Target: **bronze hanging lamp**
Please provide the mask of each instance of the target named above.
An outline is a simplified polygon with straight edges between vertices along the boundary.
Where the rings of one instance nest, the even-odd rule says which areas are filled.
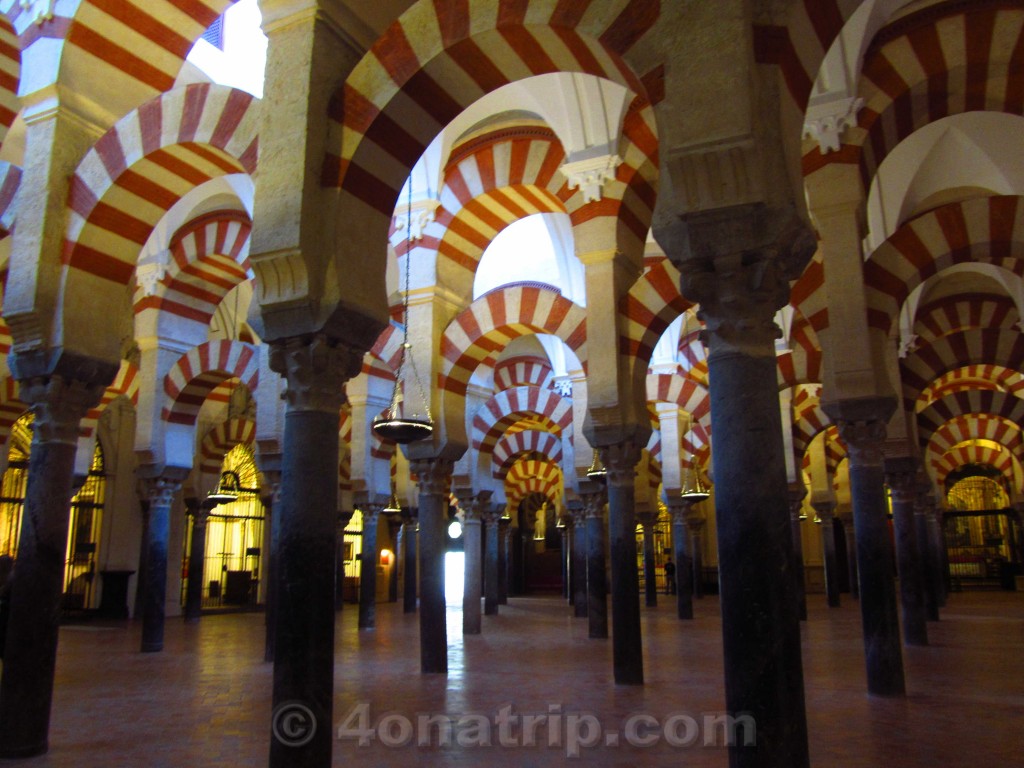
[[[207,500],[211,507],[223,504],[227,504],[236,501],[239,495],[239,482],[237,477],[234,472],[228,471],[222,472],[218,486],[208,494]]]
[[[706,500],[710,496],[710,492],[703,484],[700,477],[700,470],[693,467],[691,461],[690,472],[692,482],[683,488],[680,495],[683,500],[693,503],[698,503]]]
[[[589,479],[601,482],[605,482],[607,475],[607,471],[600,458],[598,449],[594,447],[593,452],[592,463],[585,474]]]
[[[401,444],[407,444],[427,439],[432,435],[434,429],[429,407],[429,401],[416,367],[415,358],[410,353],[411,345],[409,341],[409,302],[410,268],[413,238],[411,225],[412,211],[412,177],[410,174],[407,210],[407,244],[404,276],[405,280],[402,304],[402,327],[403,337],[391,400],[387,411],[373,420],[372,431],[382,439]],[[423,406],[423,414],[408,413],[408,403],[404,396],[404,377],[406,362],[408,362]]]

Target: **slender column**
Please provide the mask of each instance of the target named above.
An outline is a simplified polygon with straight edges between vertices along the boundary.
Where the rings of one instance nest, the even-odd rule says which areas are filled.
[[[401,546],[403,563],[403,614],[416,613],[417,607],[417,517],[415,510],[404,509],[402,513],[402,525],[401,532],[402,542]]]
[[[7,758],[26,757],[46,753],[58,641],[58,633],[69,520],[69,508],[79,423],[89,409],[98,403],[104,387],[53,377],[20,381],[20,398],[29,405],[35,417],[17,559],[10,581],[9,614],[0,690],[0,756]]]
[[[189,623],[195,623],[199,621],[201,615],[203,590],[207,524],[210,512],[208,504],[195,499],[190,499],[185,502],[191,507],[192,523],[188,569],[188,577],[184,615],[184,620]]]
[[[687,520],[692,504],[684,501],[675,492],[666,502],[672,518],[672,527],[673,549],[676,571],[675,575],[678,618],[682,620],[693,620],[693,579],[692,562],[688,549]]]
[[[603,511],[606,497],[604,489],[581,494],[586,509],[587,553],[587,603],[588,633],[590,638],[603,639],[608,637],[607,597],[605,554],[605,524]]]
[[[484,516],[486,543],[485,551],[484,598],[484,615],[495,615],[499,614],[500,550],[499,523],[503,513],[503,508],[493,506]]]
[[[513,559],[509,554],[511,538],[509,530],[512,519],[503,511],[498,523],[499,538],[498,547],[498,566],[499,570],[498,591],[498,604],[507,604],[510,584],[512,580],[510,574],[510,569],[513,563]]]
[[[807,768],[809,761],[799,622],[799,605],[791,573],[796,560],[788,494],[786,460],[777,387],[775,340],[781,333],[772,318],[789,300],[789,279],[801,269],[814,246],[805,249],[804,234],[787,231],[775,242],[765,247],[759,239],[779,226],[775,217],[757,209],[723,220],[698,220],[690,234],[692,259],[681,264],[683,295],[700,303],[708,354],[716,516],[727,710],[731,715],[747,714],[757,723],[757,746],[730,746],[731,768]]]
[[[800,483],[792,483],[789,487],[790,520],[794,557],[793,573],[795,581],[794,585],[798,602],[799,616],[801,621],[806,620],[807,616],[805,568],[803,555],[802,532],[803,515],[802,508],[803,501],[807,494],[806,488]]]
[[[929,526],[935,554],[936,583],[938,587],[939,607],[945,607],[948,596],[948,552],[946,547],[943,524],[943,512],[940,506],[934,503],[929,522]]]
[[[848,448],[851,492],[856,540],[861,611],[865,650],[868,690],[873,695],[904,696],[905,687],[896,596],[893,575],[894,564],[887,518],[887,507],[884,488],[883,446],[887,423],[895,404],[891,398],[871,398],[860,401],[837,402],[824,406]]]
[[[382,505],[375,503],[365,503],[360,506],[363,514],[362,539],[362,547],[360,559],[360,584],[358,629],[374,629],[376,613],[376,585],[378,532]]]
[[[571,516],[567,515],[558,519],[558,530],[560,538],[561,556],[560,560],[563,598],[571,605],[573,601],[571,582],[571,557],[572,529]]]
[[[641,635],[639,590],[637,564],[635,501],[635,467],[640,458],[640,448],[631,438],[627,440],[600,448],[601,458],[607,470],[608,515],[608,532],[610,547],[613,659],[614,679],[617,684],[643,685],[643,661]]]
[[[180,488],[180,480],[168,476],[145,480],[149,506],[149,515],[146,533],[146,571],[143,601],[142,652],[158,652],[163,649],[170,524],[170,514],[174,496]]]
[[[697,599],[704,599],[703,552],[703,533],[706,523],[705,513],[692,508],[686,515],[687,521],[689,550],[692,567],[692,575],[693,597]]]
[[[637,513],[636,517],[642,526],[643,534],[643,563],[645,582],[645,605],[649,607],[657,607],[657,585],[656,562],[654,538],[654,528],[657,512]]]
[[[835,503],[831,502],[821,502],[813,505],[818,517],[817,523],[819,523],[824,559],[827,603],[829,607],[840,607],[840,597],[838,563],[836,555],[834,520]]]
[[[274,661],[275,645],[275,620],[278,598],[278,553],[280,542],[279,514],[277,508],[276,492],[280,485],[280,454],[271,456],[262,456],[264,466],[274,463],[275,469],[265,468],[263,474],[270,492],[262,496],[262,501],[270,527],[269,554],[266,567],[265,644],[264,661],[269,663]]]
[[[447,501],[450,491],[453,462],[449,459],[438,457],[411,461],[411,470],[417,475],[419,488],[420,556],[420,650],[422,672],[446,674],[448,669],[446,615],[444,587],[444,562],[446,550]]]
[[[891,490],[897,564],[903,622],[903,637],[906,645],[927,645],[927,613],[925,604],[924,585],[920,550],[918,546],[914,510],[918,495],[917,473],[920,462],[912,458],[897,458],[885,460],[886,480]]]
[[[572,573],[574,618],[586,618],[588,614],[587,579],[587,511],[585,507],[571,509],[573,521]]]
[[[842,522],[844,529],[847,558],[848,576],[850,587],[850,594],[853,599],[859,599],[859,581],[857,561],[857,552],[855,531],[852,512],[847,511],[840,518]]]
[[[935,566],[936,553],[933,546],[934,542],[929,526],[930,512],[930,501],[924,489],[920,489],[914,504],[914,525],[917,541],[920,548],[921,566],[924,587],[925,609],[927,621],[936,621],[940,620],[939,609],[939,585],[936,578],[938,572]]]
[[[336,555],[340,521],[337,508],[338,414],[343,401],[343,384],[360,370],[363,353],[319,334],[311,337],[294,337],[271,343],[270,368],[286,378],[286,403],[279,500],[274,510],[279,526],[273,691],[269,766],[273,768],[327,768],[332,760]],[[290,718],[288,726],[305,728],[308,741],[298,745],[295,739],[281,739],[288,732],[278,720],[284,712]]]
[[[465,557],[465,580],[463,604],[463,634],[480,634],[482,627],[481,605],[482,567],[482,518],[489,503],[491,492],[485,491],[477,494],[466,508],[463,530]]]

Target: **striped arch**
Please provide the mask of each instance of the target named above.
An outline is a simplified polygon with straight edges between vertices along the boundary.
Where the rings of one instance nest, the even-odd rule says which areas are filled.
[[[96,407],[89,410],[80,425],[80,435],[84,437],[91,437],[94,433],[100,418],[105,410],[112,401],[118,397],[123,396],[129,399],[135,408],[138,404],[140,383],[139,378],[139,369],[133,363],[123,360],[114,381],[105,389],[100,402]]]
[[[977,440],[988,440],[1003,446],[1019,460],[1024,459],[1024,445],[1019,425],[1002,417],[986,414],[963,414],[953,418],[932,433],[927,445],[926,462],[938,467],[941,462],[942,457],[958,445]]]
[[[378,337],[374,344],[364,358],[363,372],[393,381],[399,367],[403,339],[401,323],[401,306],[393,309],[391,320]]]
[[[790,332],[791,349],[783,353],[777,355],[777,380],[780,391],[798,385],[820,383],[822,376],[823,357],[816,335],[812,327],[801,315],[797,314]]]
[[[495,444],[492,455],[493,469],[493,477],[503,480],[515,461],[525,454],[530,458],[543,458],[560,466],[563,456],[562,441],[553,433],[532,429],[528,429],[515,432],[506,432]]]
[[[1024,375],[1015,370],[998,365],[983,364],[979,365],[966,365],[948,372],[929,383],[919,396],[914,409],[920,413],[933,402],[955,393],[977,390],[1014,393],[1019,397],[1024,396]]]
[[[27,409],[27,405],[20,400],[17,380],[10,376],[5,376],[0,383],[0,445],[6,445],[12,426]]]
[[[489,453],[508,428],[522,421],[532,421],[557,436],[571,427],[573,415],[571,399],[563,397],[550,390],[524,386],[498,392],[479,408],[473,418],[471,436],[473,448],[482,453]]]
[[[194,425],[203,403],[208,395],[227,379],[238,378],[251,392],[255,393],[259,375],[258,352],[253,345],[235,341],[219,340],[205,343],[194,348],[180,358],[172,367],[164,380],[164,391],[169,403],[163,410],[162,418],[171,423]]]
[[[353,421],[350,404],[345,403],[339,411],[339,430],[338,434],[339,446],[339,489],[343,491],[349,491],[353,490],[352,477],[352,443]]]
[[[1019,370],[1024,366],[1024,336],[1016,329],[971,329],[942,337],[926,347],[920,348],[902,361],[900,367],[905,405],[908,410],[913,408],[918,397],[931,382],[946,373],[966,365],[993,364]]]
[[[680,295],[680,273],[667,258],[663,258],[646,270],[620,301],[619,311],[626,327],[619,338],[620,354],[638,358],[645,363],[649,363],[656,345],[671,323],[694,305]]]
[[[0,239],[9,235],[13,229],[17,212],[15,202],[22,175],[22,169],[5,161],[0,161]],[[0,93],[2,93],[2,87],[0,87]]]
[[[170,243],[171,263],[152,296],[138,290],[134,310],[137,315],[147,309],[161,310],[172,316],[195,322],[205,330],[218,306],[228,292],[251,276],[246,247],[251,229],[251,221],[245,212],[225,210],[202,215],[182,226],[173,236]]]
[[[1024,478],[1020,463],[1007,448],[973,443],[965,443],[957,446],[946,453],[938,464],[928,466],[929,471],[939,486],[944,487],[949,474],[967,464],[989,465],[1012,481],[1014,489],[1021,489]]]
[[[646,389],[648,402],[663,402],[675,404],[682,410],[691,414],[695,420],[704,421],[710,416],[710,399],[708,390],[705,386],[692,379],[686,378],[676,374],[648,374],[647,379],[647,385]]]
[[[1024,275],[1024,203],[1019,196],[993,196],[967,200],[940,207],[905,223],[870,256],[864,267],[869,326],[888,334],[908,296],[923,281],[954,264],[974,262],[987,263],[1006,268],[1019,276]]]
[[[680,447],[684,454],[692,457],[692,464],[706,468],[710,465],[710,446],[711,442],[710,421],[706,422],[694,422],[686,433],[680,436]],[[684,460],[682,465],[686,466],[688,462]]]
[[[15,3],[0,16],[0,146],[3,143],[21,108],[18,92],[20,80],[21,58],[21,44],[11,20],[21,13],[20,3]]]
[[[816,334],[828,328],[829,321],[828,316],[827,296],[824,290],[824,264],[822,251],[818,249],[814,256],[793,286],[790,297],[790,305],[796,309],[810,325]]]
[[[495,389],[499,391],[524,386],[530,386],[550,389],[553,378],[553,371],[548,360],[539,356],[527,355],[522,355],[501,360],[495,365],[494,378]]]
[[[586,320],[585,311],[553,289],[536,285],[520,284],[508,286],[490,292],[474,302],[448,325],[441,340],[442,367],[439,385],[444,392],[464,397],[471,375],[479,366],[493,364],[496,355],[514,338],[531,333],[553,334],[563,340],[576,354],[586,369]]]
[[[914,332],[918,337],[918,343],[930,343],[943,336],[971,328],[1004,328],[1015,327],[1021,318],[1013,300],[1006,296],[991,294],[961,294],[944,298],[917,309],[914,325]]]
[[[253,420],[243,417],[238,417],[220,423],[208,431],[200,443],[200,457],[199,469],[202,474],[219,475],[225,455],[235,446],[239,444],[251,445],[255,438],[256,425]]]
[[[918,434],[921,447],[926,447],[932,439],[933,435],[949,422],[965,416],[985,416],[1006,421],[1018,425],[1024,423],[1024,400],[1012,394],[1001,392],[974,390],[950,394],[936,401],[917,415]]]
[[[792,428],[794,456],[798,465],[802,464],[805,455],[811,443],[817,435],[831,427],[831,421],[821,408],[819,401],[815,398],[807,403],[804,407],[794,413]]]
[[[830,477],[834,478],[834,483],[838,481],[837,471],[841,462],[847,458],[848,451],[846,445],[839,436],[837,428],[834,425],[827,427],[825,436],[826,444],[826,466]],[[809,454],[805,454],[805,459],[809,459]]]
[[[509,503],[516,505],[524,498],[532,493],[541,493],[553,504],[560,505],[562,496],[562,471],[558,465],[548,460],[525,458],[515,462],[505,477],[505,494]]]

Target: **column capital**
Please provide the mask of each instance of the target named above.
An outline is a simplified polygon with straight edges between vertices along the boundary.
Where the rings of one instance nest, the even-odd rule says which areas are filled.
[[[822,403],[822,408],[836,426],[842,439],[847,447],[852,465],[883,467],[884,457],[883,449],[887,430],[887,424],[896,407],[896,397],[880,396],[831,401]]]
[[[171,506],[174,496],[181,487],[182,483],[180,479],[170,476],[158,476],[140,478],[140,484],[144,495],[149,501],[152,506]]]
[[[803,483],[795,482],[789,484],[788,491],[788,497],[791,519],[796,520],[799,516],[803,506],[803,502],[807,495],[807,490]]]
[[[313,412],[336,413],[344,402],[343,385],[360,372],[364,352],[321,334],[292,337],[270,342],[269,367],[284,377],[287,384],[283,397],[290,412]]]
[[[410,469],[416,475],[420,493],[446,498],[450,491],[452,475],[454,468],[454,463],[451,459],[440,457],[416,459],[410,461]]]
[[[893,500],[906,504],[912,504],[916,501],[920,488],[918,473],[921,464],[915,457],[891,457],[884,459],[885,478],[886,483],[891,489]]]
[[[658,518],[659,513],[657,511],[646,510],[642,511],[637,511],[635,514],[636,521],[642,525],[645,529],[655,524]]]
[[[601,460],[607,471],[607,485],[617,487],[632,487],[636,473],[636,466],[641,456],[641,447],[634,439],[628,438],[619,442],[601,446],[598,448]]]
[[[602,518],[604,507],[607,501],[607,495],[606,490],[602,489],[595,492],[581,493],[581,498],[583,502],[586,518]]]
[[[489,515],[490,501],[493,491],[481,491],[472,496],[464,510],[466,521],[483,520]]]
[[[19,398],[29,406],[35,418],[33,427],[34,439],[44,444],[57,443],[77,446],[80,423],[90,409],[99,404],[105,389],[105,385],[65,378],[59,375],[45,376],[19,380]]]
[[[818,501],[811,504],[820,519],[824,521],[830,520],[835,516],[836,502],[832,501]]]

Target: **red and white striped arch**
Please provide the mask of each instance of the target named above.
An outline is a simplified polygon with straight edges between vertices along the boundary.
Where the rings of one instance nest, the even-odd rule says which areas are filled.
[[[929,465],[928,469],[940,487],[944,487],[948,474],[967,464],[989,465],[1011,480],[1014,488],[1021,488],[1024,474],[1021,469],[1021,464],[1009,450],[1001,446],[995,446],[972,443],[965,443],[957,446],[946,453],[937,465]]]
[[[223,175],[255,172],[257,153],[258,108],[252,96],[236,89],[210,84],[194,84],[162,94],[120,120],[84,157],[71,182],[65,265],[69,282],[80,274],[121,286],[131,283],[138,253],[161,218],[181,197],[202,183]]]
[[[251,221],[245,212],[225,210],[203,215],[187,223],[176,232],[170,242],[171,263],[156,292],[151,296],[138,295],[134,308],[136,315],[148,309],[161,310],[171,315],[198,323],[205,328],[209,323],[217,307],[228,292],[252,276],[246,248],[251,230]]]
[[[20,400],[17,380],[10,376],[5,376],[0,383],[0,445],[5,445],[13,425],[21,415],[25,413],[28,407]]]
[[[624,323],[624,330],[619,340],[620,354],[631,356],[649,363],[655,347],[669,325],[694,305],[680,295],[680,274],[674,265],[666,258],[661,258],[644,272],[620,301],[619,313]]]
[[[132,363],[122,360],[121,364],[115,379],[105,390],[98,405],[87,412],[80,425],[80,434],[84,437],[91,437],[95,431],[99,420],[104,411],[113,400],[122,396],[130,400],[133,405],[137,407],[139,396],[139,369]]]
[[[819,400],[815,399],[807,402],[800,410],[795,410],[792,427],[793,445],[794,455],[798,464],[802,465],[804,457],[811,443],[817,435],[831,427],[831,421],[821,408]]]
[[[17,212],[14,204],[20,184],[22,175],[22,169],[5,161],[0,161],[0,239],[9,235],[13,229]]]
[[[380,224],[385,227],[408,172],[440,130],[480,97],[516,80],[551,72],[582,72],[618,82],[642,95],[646,89],[623,59],[644,37],[660,17],[660,0],[581,0],[569,3],[558,0],[488,0],[472,3],[419,1],[393,23],[353,71],[332,101],[324,182],[340,187],[381,216]]]
[[[932,403],[917,415],[918,434],[921,447],[927,446],[933,435],[949,422],[965,416],[983,416],[1000,419],[1018,425],[1024,422],[1024,399],[1009,393],[991,391],[973,390],[950,394]]]
[[[168,403],[163,410],[162,418],[172,423],[194,425],[204,401],[219,386],[229,379],[236,378],[254,394],[258,383],[259,369],[258,350],[252,345],[237,341],[219,340],[205,343],[192,349],[180,358],[172,367],[164,380],[164,391]]]
[[[516,461],[505,477],[505,490],[506,498],[510,504],[516,505],[524,498],[533,493],[544,494],[552,504],[560,504],[562,497],[562,472],[557,463],[547,460],[529,458]]]
[[[819,249],[792,287],[790,298],[790,304],[796,308],[817,334],[828,327],[828,315],[827,296],[824,290],[824,267],[823,254]]]
[[[1023,458],[1024,445],[1018,424],[1001,417],[987,414],[964,414],[955,417],[945,423],[931,434],[926,451],[926,463],[938,467],[941,463],[942,457],[956,446],[978,440],[992,441],[1006,448],[1019,460]]]
[[[586,316],[584,310],[554,290],[536,285],[509,285],[490,292],[474,302],[447,326],[441,341],[442,368],[440,378],[441,390],[464,397],[472,373],[482,365],[493,365],[497,355],[512,339],[532,333],[552,334],[563,340],[576,354],[586,369]]]
[[[527,429],[515,432],[506,432],[495,444],[492,455],[493,477],[500,479],[504,478],[518,457],[527,454],[533,458],[543,457],[550,461],[560,465],[563,457],[562,441],[553,433],[532,429]]]
[[[976,262],[987,263],[1006,268],[1019,276],[1024,275],[1024,199],[1017,196],[993,196],[972,199],[946,205],[906,222],[869,257],[864,266],[869,326],[888,334],[908,296],[923,281],[954,264]]]
[[[684,454],[692,457],[692,463],[697,466],[708,467],[710,462],[711,436],[710,423],[694,422],[686,433],[680,436],[680,447]],[[683,464],[687,464],[684,459]]]
[[[710,415],[710,402],[709,393],[706,387],[695,380],[675,374],[648,374],[646,382],[647,401],[671,403],[677,405],[680,409],[689,413],[698,421],[706,421]]]
[[[255,438],[256,425],[253,420],[243,417],[237,417],[220,423],[207,432],[200,444],[199,469],[202,474],[219,475],[222,467],[224,458],[231,449],[240,444],[251,445]]]
[[[999,365],[983,364],[963,366],[946,373],[931,382],[920,394],[915,405],[915,410],[920,412],[927,408],[930,404],[951,394],[974,391],[1010,392],[1024,397],[1024,377],[1017,371]]]
[[[402,309],[400,305],[391,309],[391,320],[378,337],[374,344],[364,357],[362,372],[388,380],[393,381],[399,366],[402,349],[403,337],[401,325],[402,319]]]
[[[930,343],[942,336],[971,328],[1011,328],[1021,319],[1019,313],[1013,300],[1007,296],[988,294],[962,294],[954,296],[946,297],[917,309],[913,331],[922,343]]]
[[[3,9],[4,13],[0,15],[0,146],[22,107],[18,95],[21,64],[21,44],[9,17],[20,13],[20,3],[3,3],[12,7],[8,9]]]
[[[524,386],[530,386],[549,389],[553,379],[553,371],[548,360],[537,356],[527,355],[522,355],[503,359],[496,364],[494,374],[494,388],[498,391]]]
[[[801,315],[797,314],[790,332],[791,349],[783,353],[777,355],[777,381],[780,391],[793,386],[820,383],[822,376],[823,357],[815,332],[808,322]]]
[[[339,430],[338,434],[339,446],[339,489],[343,491],[351,491],[353,487],[352,482],[352,445],[353,419],[350,405],[346,403],[339,411]]]
[[[498,392],[479,408],[473,418],[471,438],[473,449],[485,454],[491,451],[499,438],[511,427],[520,422],[526,420],[542,425],[544,429],[558,436],[571,427],[573,415],[571,399],[563,397],[555,392],[534,387],[519,387]]]

